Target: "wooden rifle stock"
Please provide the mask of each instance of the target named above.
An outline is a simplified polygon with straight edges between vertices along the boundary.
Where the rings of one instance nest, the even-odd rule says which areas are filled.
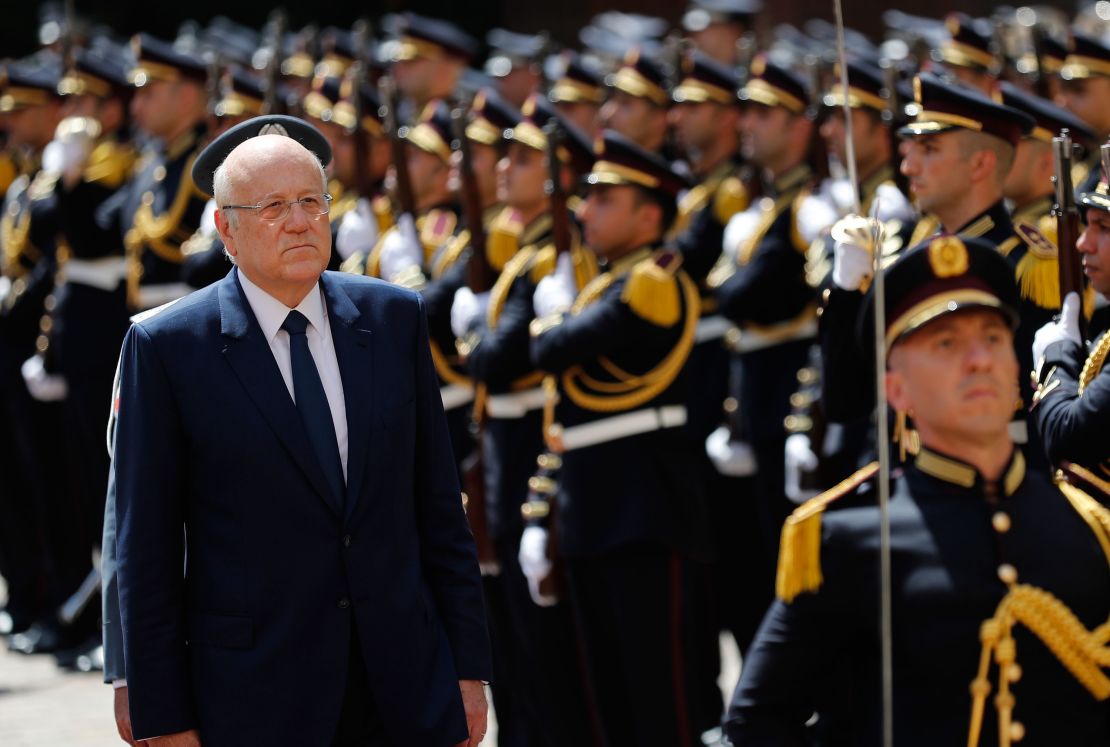
[[[272,114],[278,112],[278,84],[281,70],[282,44],[287,24],[287,20],[284,10],[276,9],[270,15],[270,40],[268,46],[270,51],[263,74],[263,114]]]
[[[369,80],[370,66],[368,54],[371,30],[369,22],[361,18],[354,26],[354,38],[357,57],[355,63],[348,72],[350,89],[351,102],[354,114],[354,121],[347,134],[353,138],[356,166],[356,188],[360,197],[370,199],[373,195],[373,187],[368,166],[369,145],[368,135],[362,125],[365,114],[361,87]]]
[[[570,251],[572,242],[570,219],[567,206],[567,194],[562,185],[562,163],[559,152],[563,145],[564,134],[559,122],[554,117],[545,124],[543,129],[547,142],[547,152],[549,171],[549,177],[546,188],[549,198],[552,221],[552,236],[557,255]]]
[[[889,60],[883,60],[884,83],[887,93],[887,106],[881,116],[888,127],[890,142],[890,161],[893,173],[893,180],[898,189],[905,195],[909,195],[908,180],[901,170],[902,157],[900,152],[901,138],[898,133],[899,128],[904,124],[905,116],[905,109],[898,90],[899,74],[896,64]]]
[[[1081,258],[1076,248],[1079,232],[1079,213],[1075,203],[1071,175],[1073,145],[1068,130],[1064,128],[1058,136],[1053,138],[1055,203],[1052,212],[1056,219],[1060,294],[1061,302],[1068,293],[1075,292],[1082,299],[1084,292],[1084,279]],[[1081,338],[1086,338],[1086,320],[1080,312],[1079,323]],[[1108,157],[1107,146],[1103,146],[1103,160]]]
[[[390,74],[384,74],[379,81],[379,90],[385,131],[390,139],[392,158],[395,176],[394,194],[400,213],[415,216],[415,202],[407,165],[404,133],[407,128],[401,126],[398,119],[399,93]]]
[[[452,131],[460,154],[459,179],[460,195],[466,226],[470,236],[470,253],[467,266],[467,285],[473,293],[481,293],[489,291],[497,279],[493,268],[490,264],[486,252],[486,238],[483,221],[483,208],[477,178],[473,165],[473,157],[470,140],[466,137],[467,111],[462,105],[452,110]]]
[[[829,155],[826,142],[820,133],[819,123],[822,103],[822,93],[823,89],[821,77],[820,59],[813,55],[808,55],[805,61],[806,68],[810,78],[811,94],[811,99],[805,115],[813,124],[809,153],[811,165],[817,177],[818,183],[830,177],[829,162]]]

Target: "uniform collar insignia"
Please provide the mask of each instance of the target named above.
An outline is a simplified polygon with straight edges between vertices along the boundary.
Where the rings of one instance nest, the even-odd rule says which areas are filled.
[[[969,489],[973,487],[981,479],[977,469],[965,463],[922,447],[915,459],[915,466],[921,471],[937,479]],[[1025,476],[1026,466],[1024,457],[1020,450],[1015,449],[1012,459],[1001,480],[1004,496],[1009,497],[1019,488]]]

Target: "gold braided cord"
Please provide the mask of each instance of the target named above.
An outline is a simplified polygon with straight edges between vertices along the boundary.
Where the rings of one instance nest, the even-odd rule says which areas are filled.
[[[1092,350],[1085,362],[1080,374],[1077,393],[1080,397],[1102,369],[1110,350],[1110,331],[1106,331],[1101,337]]]
[[[1009,686],[1020,678],[1021,672],[1016,660],[1016,645],[1012,628],[1019,623],[1025,625],[1051,652],[1064,667],[1099,701],[1110,699],[1110,678],[1103,670],[1110,667],[1110,620],[1090,632],[1064,603],[1045,590],[1028,585],[1014,585],[997,607],[995,615],[981,625],[980,636],[983,646],[978,674],[970,687],[973,699],[968,741],[968,747],[978,747],[986,699],[992,689],[988,676],[992,656],[999,669],[999,691],[995,701],[998,717],[1000,747],[1008,747],[1023,736],[1025,730],[1013,718],[1015,700]]]
[[[667,389],[679,375],[693,347],[697,323],[700,298],[697,287],[683,271],[675,275],[683,292],[686,315],[684,326],[678,343],[657,367],[636,378],[635,388],[626,387],[628,393],[616,394],[596,394],[585,390],[579,382],[586,383],[582,365],[574,366],[562,375],[562,387],[569,398],[578,406],[588,410],[602,412],[613,412],[633,409],[647,403]],[[596,286],[609,284],[600,282],[605,276],[601,276],[582,291],[574,307]],[[601,364],[619,371],[610,361],[602,357]]]
[[[0,241],[3,247],[4,274],[10,277],[14,277],[22,273],[19,264],[20,256],[26,247],[31,223],[30,210],[26,210],[19,219],[6,213],[0,221]]]
[[[430,346],[431,354],[434,366],[440,377],[447,383],[461,386],[472,387],[474,381],[455,370],[441,350],[439,344],[434,340],[430,340]]]
[[[1076,511],[1090,527],[1097,539],[1109,563],[1110,563],[1110,511],[1086,493],[1065,481],[1059,481],[1057,485]]]
[[[490,330],[496,329],[499,319],[509,295],[510,290],[517,277],[526,270],[536,252],[536,247],[524,247],[518,251],[506,264],[491,289],[486,321]]]

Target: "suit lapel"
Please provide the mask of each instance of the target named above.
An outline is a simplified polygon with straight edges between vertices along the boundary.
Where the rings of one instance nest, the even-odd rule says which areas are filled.
[[[237,278],[238,269],[234,270],[220,282],[218,290],[224,346],[222,352],[246,391],[294,461],[305,474],[316,491],[333,510],[338,510],[304,429],[302,422],[275,361],[271,350],[243,294]]]
[[[362,494],[361,486],[364,479],[374,405],[373,390],[373,358],[372,331],[359,324],[360,312],[340,283],[325,273],[322,282],[329,315],[332,335],[343,386],[348,435],[347,483],[346,512],[349,518]]]

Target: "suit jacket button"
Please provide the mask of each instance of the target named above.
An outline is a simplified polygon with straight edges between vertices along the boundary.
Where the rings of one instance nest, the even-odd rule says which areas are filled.
[[[349,600],[345,598],[341,598],[338,603],[338,607],[341,609],[345,609],[349,608],[350,604]]]
[[[352,544],[352,539],[350,535],[343,535],[342,542],[344,547],[348,547]]]

